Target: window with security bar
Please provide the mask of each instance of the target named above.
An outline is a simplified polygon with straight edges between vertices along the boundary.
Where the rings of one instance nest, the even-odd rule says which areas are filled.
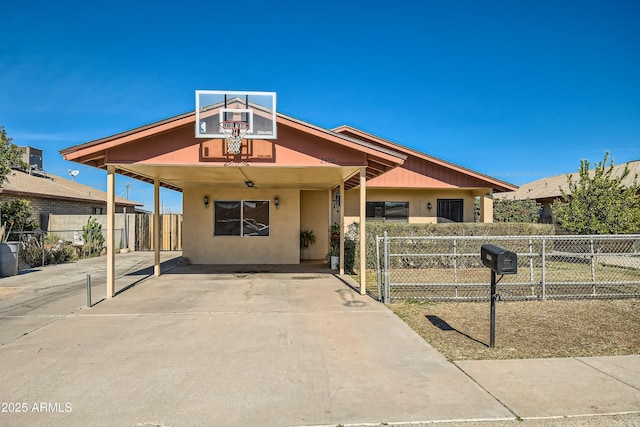
[[[464,218],[463,213],[463,199],[437,199],[437,213],[438,223],[455,222],[463,222]]]
[[[245,200],[243,201],[214,201],[214,236],[270,236],[270,201],[261,201]]]

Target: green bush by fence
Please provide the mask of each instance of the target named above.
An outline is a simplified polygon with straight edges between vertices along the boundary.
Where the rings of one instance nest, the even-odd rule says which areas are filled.
[[[382,236],[386,230],[389,237],[433,236],[518,236],[541,235],[555,235],[554,225],[548,224],[516,223],[507,222],[501,223],[454,223],[432,224],[418,224],[373,222],[366,224],[367,241],[366,252],[367,268],[375,269],[376,251],[375,241],[376,235]],[[359,228],[358,223],[350,225],[346,234],[347,241],[355,242],[348,247],[354,249],[352,254],[345,247],[345,258],[355,260],[355,267],[359,267]],[[462,252],[466,248],[460,248]]]

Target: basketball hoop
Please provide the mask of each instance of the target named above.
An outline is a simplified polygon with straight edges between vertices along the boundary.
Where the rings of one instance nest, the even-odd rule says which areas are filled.
[[[227,152],[233,154],[239,154],[241,150],[241,145],[244,138],[250,127],[248,122],[244,121],[222,121],[220,124],[220,131],[225,137],[227,148]]]

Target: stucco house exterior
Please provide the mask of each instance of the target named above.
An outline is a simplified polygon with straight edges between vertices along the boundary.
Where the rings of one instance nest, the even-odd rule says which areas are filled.
[[[348,222],[358,221],[362,231],[367,220],[390,220],[411,222],[474,221],[474,199],[481,198],[481,221],[492,222],[492,197],[495,192],[516,190],[516,186],[447,162],[348,126],[326,129],[281,113],[277,113],[277,139],[246,139],[239,154],[227,153],[222,139],[199,139],[194,137],[195,112],[190,112],[62,150],[61,154],[67,160],[107,170],[108,193],[112,195],[116,173],[154,184],[156,215],[158,211],[159,186],[183,192],[183,254],[192,264],[299,264],[301,259],[300,230],[313,230],[318,239],[306,258],[323,259],[329,249],[329,226],[338,222],[343,234]],[[341,250],[341,272],[344,265],[343,254]],[[359,266],[365,266],[363,256]],[[156,274],[160,273],[157,261]]]
[[[524,200],[529,199],[535,200],[542,205],[539,222],[544,223],[555,224],[552,206],[554,202],[562,197],[561,188],[565,193],[569,193],[568,176],[576,183],[579,179],[579,172],[565,174],[542,178],[533,182],[525,184],[513,191],[503,192],[495,195],[496,199]],[[620,177],[627,166],[630,172],[622,182],[624,186],[629,187],[633,185],[635,177],[640,175],[640,160],[613,166],[613,177]],[[591,169],[590,174],[593,176],[595,170]]]

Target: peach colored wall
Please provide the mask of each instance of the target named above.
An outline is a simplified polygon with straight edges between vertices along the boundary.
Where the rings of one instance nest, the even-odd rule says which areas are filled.
[[[262,140],[244,140],[241,154],[236,158],[224,153],[225,142],[221,139],[199,139],[194,137],[193,125],[176,128],[148,139],[146,144],[128,144],[108,149],[106,163],[164,165],[209,164],[225,163],[232,160],[259,164],[263,166],[309,166],[332,167],[339,165],[366,165],[365,155],[361,152],[285,126],[279,126],[277,142]]]
[[[433,163],[415,156],[410,155],[402,166],[396,168],[370,180],[368,184],[369,188],[393,188],[397,187],[410,188],[424,187],[437,188],[459,188],[484,187],[488,184],[481,180],[457,170]]]
[[[493,223],[493,198],[489,196],[482,196],[479,198],[480,204],[480,222]]]
[[[300,257],[299,239],[300,223],[300,192],[296,189],[259,189],[225,190],[203,186],[186,188],[183,193],[183,254],[192,264],[298,264]],[[213,202],[217,200],[270,200],[270,237],[213,236],[214,214]],[[274,208],[273,200],[276,195],[280,200],[279,209]],[[205,209],[203,198],[206,194],[210,199],[209,207]]]
[[[474,222],[474,203],[475,197],[472,190],[466,190],[462,189],[454,190],[424,189],[383,189],[373,188],[367,190],[367,201],[386,201],[409,202],[409,223],[437,223],[437,199],[463,199],[463,213],[465,222]],[[346,191],[346,200],[343,204],[345,211],[345,223],[349,223],[359,221],[359,189]],[[432,205],[432,210],[427,209],[429,201]]]
[[[303,259],[324,259],[328,253],[329,237],[329,194],[328,190],[319,190],[315,191],[300,191],[300,230],[312,230],[316,238],[316,243],[307,249],[301,249],[301,255]]]

